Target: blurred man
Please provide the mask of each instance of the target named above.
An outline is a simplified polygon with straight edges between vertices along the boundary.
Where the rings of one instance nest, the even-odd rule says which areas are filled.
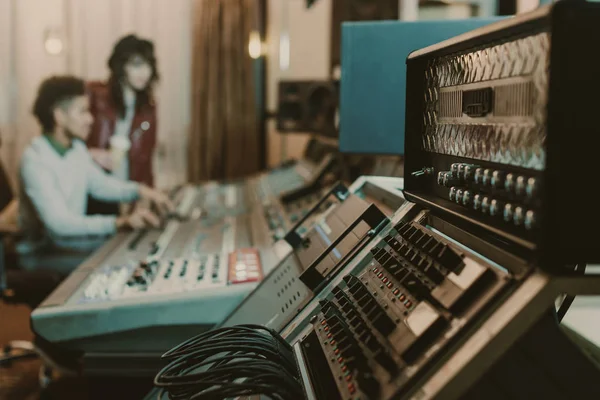
[[[85,144],[93,119],[89,111],[89,101],[83,80],[73,77],[64,76],[49,78],[41,84],[34,106],[33,113],[42,127],[42,135],[35,138],[25,152],[21,161],[20,174],[22,190],[21,221],[26,239],[20,247],[29,246],[28,250],[37,251],[51,248],[84,250],[96,248],[105,238],[121,229],[144,227],[148,225],[158,226],[160,221],[157,216],[148,210],[137,207],[132,214],[124,216],[86,215],[88,195],[99,200],[113,202],[132,202],[139,199],[148,201],[162,211],[171,211],[173,207],[167,196],[142,184],[118,179],[105,173],[92,159]]]

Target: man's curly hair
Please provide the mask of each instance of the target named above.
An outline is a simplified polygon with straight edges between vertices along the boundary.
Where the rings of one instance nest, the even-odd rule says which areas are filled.
[[[37,97],[34,103],[33,110],[33,114],[37,119],[45,132],[49,132],[53,131],[55,127],[54,110],[62,104],[80,96],[86,95],[86,90],[84,81],[78,78],[71,76],[54,76],[43,81],[38,90]]]

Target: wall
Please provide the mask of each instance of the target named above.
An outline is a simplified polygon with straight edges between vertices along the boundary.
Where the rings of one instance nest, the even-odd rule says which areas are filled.
[[[0,0],[0,59],[9,61],[0,63],[0,129],[4,141],[1,156],[10,173],[14,177],[21,153],[32,137],[39,133],[39,127],[31,115],[30,110],[38,85],[44,78],[53,74],[74,74],[87,79],[106,79],[108,75],[106,61],[116,40],[124,34],[134,33],[147,37],[155,42],[161,78],[157,91],[157,99],[159,106],[159,143],[155,165],[158,185],[165,187],[184,181],[186,168],[186,145],[189,122],[189,101],[191,22],[191,0],[112,0],[92,1],[70,0]],[[65,44],[65,50],[59,55],[50,55],[45,51],[44,40],[47,29],[54,29]]]
[[[277,84],[280,79],[329,79],[329,44],[331,17],[331,0],[319,0],[311,9],[306,9],[306,2],[302,0],[269,0],[268,7],[268,27],[267,94],[268,98],[267,105],[268,109],[273,111],[277,110]],[[269,122],[267,130],[268,134],[267,143],[268,165],[273,166],[288,158],[300,158],[309,136],[301,133],[295,134],[279,135],[276,130],[274,120]],[[289,35],[289,68],[285,70],[280,70],[280,37],[281,33]]]

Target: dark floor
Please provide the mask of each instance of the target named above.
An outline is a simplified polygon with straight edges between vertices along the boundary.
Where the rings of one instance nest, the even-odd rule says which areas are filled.
[[[93,380],[81,378],[60,378],[55,381],[46,389],[42,391],[39,384],[38,375],[41,363],[38,359],[14,362],[8,367],[0,367],[0,400],[94,400],[99,399],[122,400],[129,400],[142,399],[151,386],[151,382],[138,382],[110,380]],[[14,306],[5,304],[0,301],[0,347],[12,340],[31,340],[33,335],[29,327],[29,319],[30,309],[24,306]]]

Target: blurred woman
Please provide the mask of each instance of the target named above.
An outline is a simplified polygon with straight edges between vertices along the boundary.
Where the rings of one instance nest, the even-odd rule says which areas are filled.
[[[88,87],[90,98],[90,110],[95,120],[87,143],[91,154],[95,161],[106,170],[124,180],[133,180],[150,186],[154,186],[153,165],[152,161],[156,142],[156,130],[157,126],[156,107],[153,95],[153,87],[159,76],[152,42],[133,35],[128,35],[117,42],[108,63],[110,74],[109,82],[89,82]],[[91,201],[87,213],[116,213],[119,211],[113,207]]]

